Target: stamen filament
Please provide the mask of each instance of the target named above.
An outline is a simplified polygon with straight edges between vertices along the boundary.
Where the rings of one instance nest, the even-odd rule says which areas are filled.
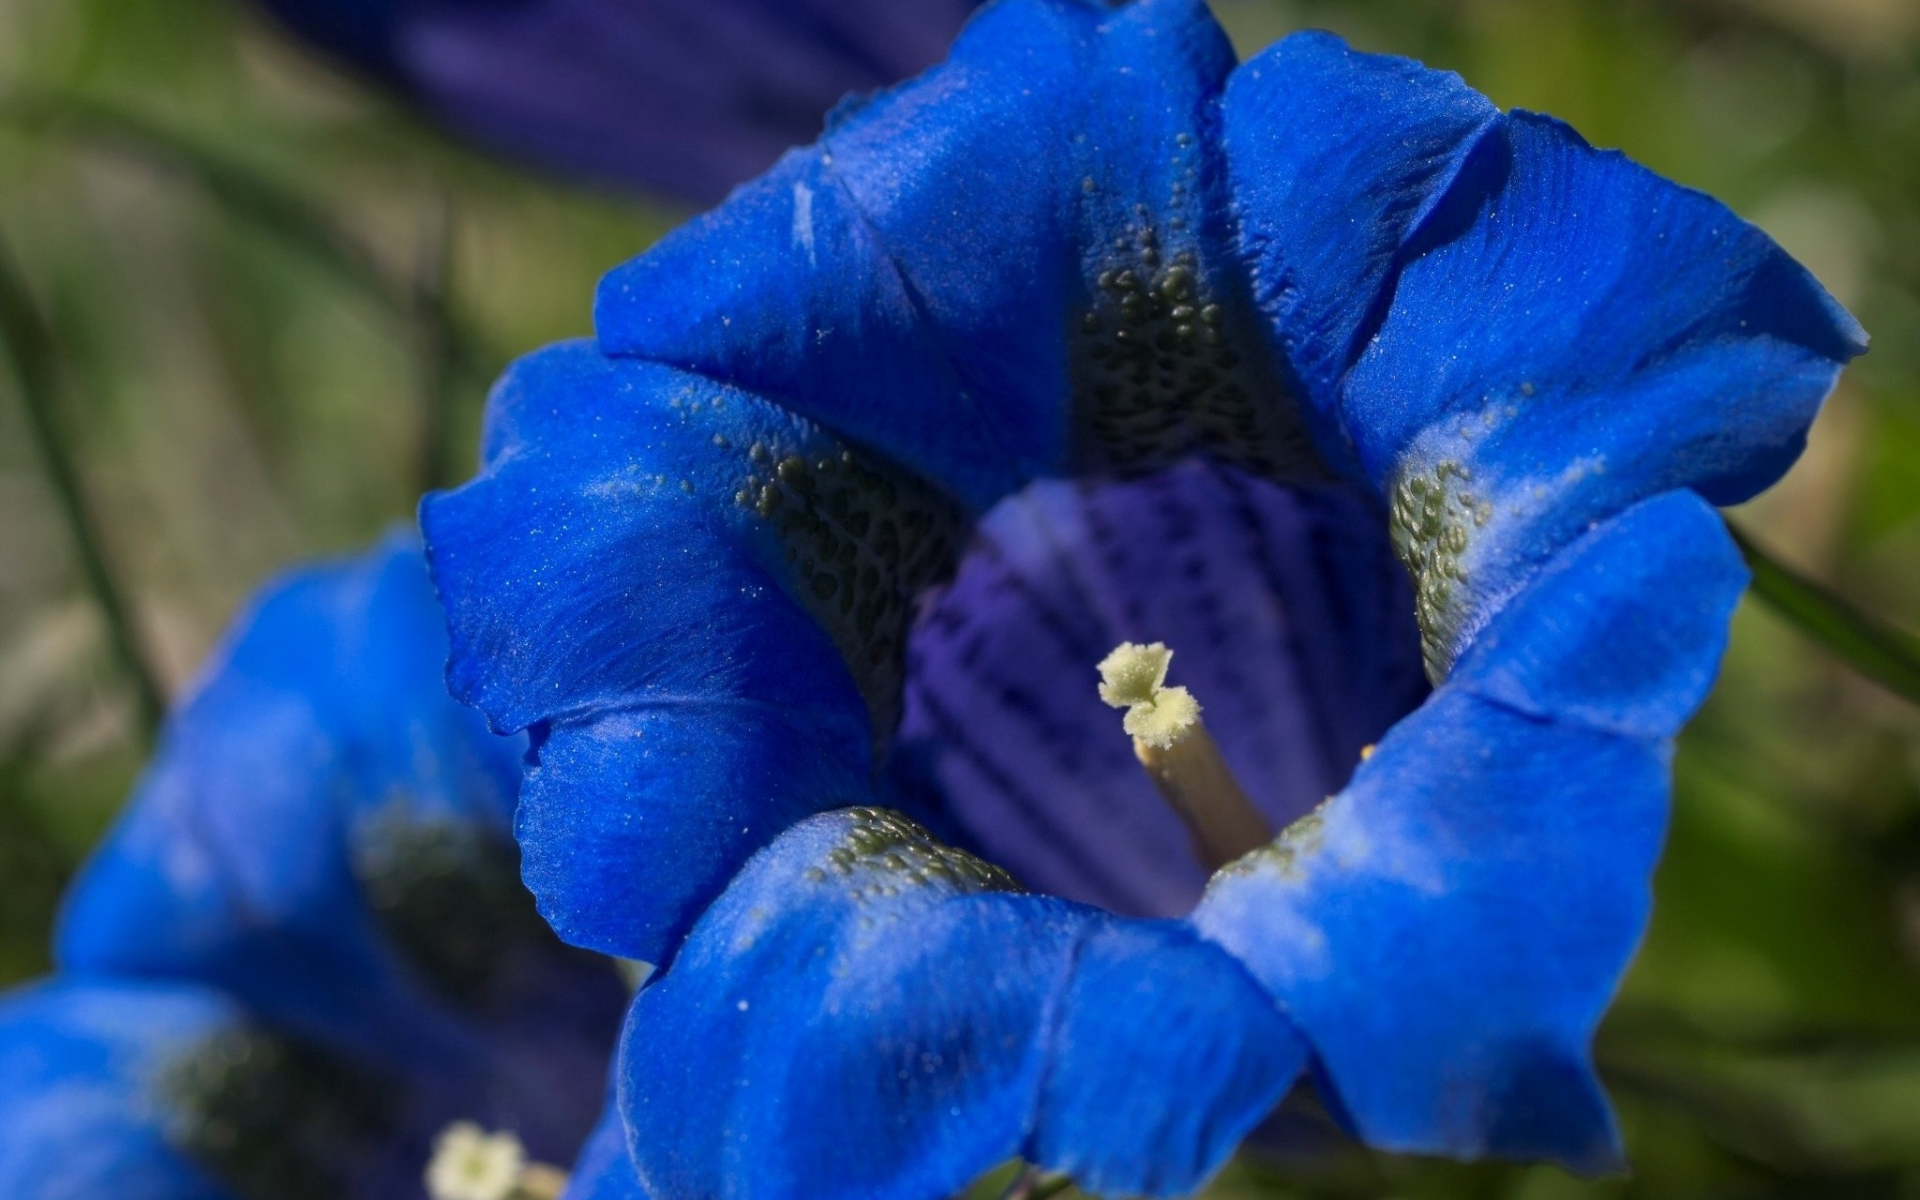
[[[1163,684],[1173,652],[1163,644],[1123,643],[1100,663],[1102,699],[1111,706],[1128,709],[1122,725],[1133,737],[1134,753],[1162,795],[1187,826],[1197,856],[1211,872],[1274,839],[1274,830],[1236,780],[1203,722],[1199,703],[1186,689]]]
[[[515,1194],[516,1200],[558,1200],[565,1191],[569,1180],[568,1173],[552,1165],[531,1161],[521,1169]]]

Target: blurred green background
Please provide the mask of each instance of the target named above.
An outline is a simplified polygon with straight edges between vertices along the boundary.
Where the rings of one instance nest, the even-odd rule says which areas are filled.
[[[27,289],[44,328],[0,286],[0,312],[25,350],[0,377],[0,984],[42,972],[58,892],[129,788],[147,747],[141,701],[50,485],[29,417],[51,423],[68,453],[155,692],[177,693],[244,596],[272,571],[308,555],[352,549],[410,513],[421,487],[466,473],[487,382],[516,352],[587,331],[594,280],[685,215],[670,206],[584,192],[517,172],[444,140],[396,105],[301,53],[228,0],[0,0],[0,275]],[[1631,1179],[1581,1184],[1550,1168],[1466,1167],[1351,1153],[1309,1163],[1239,1163],[1214,1186],[1219,1197],[1920,1196],[1920,711],[1844,667],[1769,608],[1748,601],[1718,690],[1678,752],[1676,810],[1651,933],[1599,1043],[1637,1169]],[[1243,53],[1301,25],[1335,28],[1360,44],[1456,69],[1502,105],[1548,110],[1671,177],[1714,192],[1779,238],[1858,314],[1875,339],[1816,425],[1809,454],[1780,488],[1730,516],[1753,539],[1897,628],[1920,625],[1920,0],[1215,0]]]

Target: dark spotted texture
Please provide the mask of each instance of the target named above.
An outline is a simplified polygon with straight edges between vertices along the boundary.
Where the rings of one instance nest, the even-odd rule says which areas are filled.
[[[170,1138],[181,1151],[242,1200],[358,1200],[376,1148],[392,1140],[398,1105],[393,1082],[310,1046],[256,1030],[231,1030],[212,1036],[172,1066],[158,1081],[161,1106],[171,1119]]]
[[[1161,227],[1146,204],[1134,205],[1131,221],[1085,264],[1091,284],[1087,305],[1073,323],[1076,472],[1130,475],[1163,468],[1187,456],[1201,456],[1279,481],[1305,481],[1325,476],[1260,334],[1243,315],[1253,310],[1236,271],[1214,271],[1200,256],[1196,225],[1218,226],[1224,220],[1207,198],[1216,190],[1198,171],[1192,136],[1179,135],[1172,152],[1173,179],[1160,209],[1169,215]],[[1091,204],[1099,203],[1099,186],[1090,176],[1083,185]]]
[[[837,442],[808,455],[756,441],[746,452],[750,471],[735,495],[735,501],[778,529],[801,601],[834,639],[866,697],[878,745],[883,745],[898,722],[905,640],[915,598],[924,587],[952,575],[967,520],[957,506],[907,474]]]
[[[1428,470],[1408,470],[1397,482],[1393,491],[1389,525],[1394,549],[1415,584],[1415,613],[1422,635],[1423,660],[1429,677],[1436,684],[1443,681],[1450,667],[1452,650],[1459,637],[1462,608],[1456,601],[1456,587],[1463,589],[1470,579],[1463,561],[1475,531],[1492,519],[1492,505],[1473,494],[1471,470],[1453,461],[1444,459]]]
[[[850,883],[855,901],[895,896],[903,889],[939,885],[958,894],[1023,891],[1017,882],[1000,867],[938,841],[918,824],[892,810],[864,807],[848,810],[855,822],[841,844],[828,853],[826,867],[809,868],[804,875],[810,882],[823,884],[836,879]]]
[[[421,820],[402,802],[369,821],[359,837],[355,865],[369,903],[382,930],[406,962],[443,998],[468,1010],[484,1008],[504,971],[527,968],[530,955],[549,959],[579,953],[565,948],[537,913],[533,897],[520,882],[518,850],[508,837],[471,824]]]

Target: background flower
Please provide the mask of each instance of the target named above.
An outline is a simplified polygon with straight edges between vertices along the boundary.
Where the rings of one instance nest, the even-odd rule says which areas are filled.
[[[433,1134],[457,1118],[513,1130],[537,1156],[565,1161],[588,1130],[624,991],[607,961],[562,947],[539,921],[519,883],[509,831],[517,742],[494,737],[445,696],[439,677],[445,639],[414,539],[398,534],[358,561],[307,570],[266,591],[175,719],[138,795],[72,890],[58,936],[59,975],[0,1004],[0,1056],[10,1080],[2,1111],[11,1130],[0,1163],[8,1194],[49,1198],[87,1194],[256,1196],[307,1186],[316,1195],[416,1196]]]
[[[483,0],[261,0],[287,27],[312,43],[403,89],[440,121],[480,142],[549,167],[688,200],[710,202],[771,163],[787,146],[813,138],[824,115],[842,96],[892,83],[937,60],[972,8],[974,0],[916,0],[906,4],[851,0],[778,3],[767,0]]]

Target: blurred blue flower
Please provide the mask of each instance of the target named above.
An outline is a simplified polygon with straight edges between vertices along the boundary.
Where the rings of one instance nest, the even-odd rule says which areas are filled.
[[[1863,332],[1798,264],[1726,209],[1530,113],[1503,114],[1455,77],[1302,33],[1242,66],[1195,0],[1004,0],[975,19],[944,67],[837,117],[823,137],[602,283],[593,342],[552,347],[517,364],[494,394],[480,478],[423,506],[430,556],[452,624],[454,693],[534,740],[517,826],[530,884],[563,938],[662,965],[629,1014],[617,1100],[577,1186],[601,1196],[940,1197],[1015,1154],[1107,1194],[1175,1195],[1197,1188],[1306,1070],[1335,1118],[1373,1145],[1406,1152],[1555,1159],[1582,1173],[1616,1168],[1621,1147],[1591,1062],[1590,1036],[1643,929],[1667,805],[1670,740],[1709,688],[1746,571],[1714,512],[1777,479]],[[1173,813],[1096,691],[1096,663],[1119,642],[1164,642],[1271,842],[1237,857],[1205,853],[1209,819]]]
[[[88,1197],[417,1197],[433,1134],[459,1118],[513,1131],[534,1155],[566,1162],[587,1132],[597,1109],[626,991],[604,959],[563,946],[541,922],[519,882],[510,826],[520,740],[496,738],[443,691],[444,627],[415,539],[397,535],[361,559],[300,571],[263,594],[175,716],[136,797],[70,892],[57,937],[58,976],[0,1001],[0,1193],[29,1200]]]
[[[823,115],[845,94],[890,84],[936,62],[979,0],[433,0],[260,0],[290,31],[407,93],[444,124],[493,148],[588,178],[708,203],[770,165],[784,149],[818,134]]]

